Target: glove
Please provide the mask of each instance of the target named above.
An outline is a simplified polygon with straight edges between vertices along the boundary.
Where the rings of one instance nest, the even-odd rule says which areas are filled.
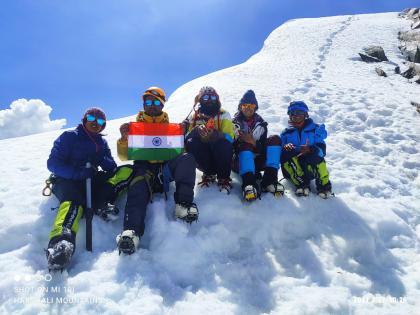
[[[120,126],[121,139],[120,137],[120,139],[124,141],[127,140],[129,129],[129,123],[125,123]]]

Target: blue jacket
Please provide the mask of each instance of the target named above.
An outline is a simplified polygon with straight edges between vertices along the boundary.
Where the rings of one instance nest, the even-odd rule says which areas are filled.
[[[85,166],[89,160],[94,168],[100,167],[105,171],[113,171],[117,166],[112,156],[106,140],[99,134],[89,136],[83,126],[79,125],[76,129],[62,133],[55,141],[46,165],[50,171],[56,175],[67,179],[78,180],[88,178]]]
[[[295,146],[297,151],[300,151],[300,146],[307,144],[307,141],[314,153],[318,154],[320,157],[324,157],[326,154],[326,145],[324,140],[327,138],[327,132],[324,124],[319,125],[314,123],[312,119],[308,118],[305,122],[303,129],[300,132],[297,128],[293,127],[286,128],[281,134],[281,141],[283,146],[289,143],[291,143]]]

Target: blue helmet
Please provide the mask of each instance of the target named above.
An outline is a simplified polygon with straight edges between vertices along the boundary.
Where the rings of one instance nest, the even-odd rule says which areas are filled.
[[[301,101],[292,101],[289,105],[288,107],[287,114],[290,115],[294,112],[301,112],[306,114],[307,117],[308,115],[309,109],[305,102]]]

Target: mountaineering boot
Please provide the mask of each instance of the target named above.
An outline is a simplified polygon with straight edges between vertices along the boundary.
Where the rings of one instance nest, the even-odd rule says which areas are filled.
[[[317,190],[318,196],[324,199],[326,199],[332,196],[334,196],[334,193],[332,193],[331,184],[330,182],[329,182],[324,185],[322,185],[319,183],[317,183]]]
[[[256,187],[252,185],[248,185],[244,187],[243,186],[243,191],[242,191],[245,201],[251,202],[255,200],[259,197],[258,191]]]
[[[201,183],[200,181],[197,185],[201,187],[209,187],[211,184],[216,182],[216,175],[208,175],[203,173]]]
[[[96,214],[103,219],[103,220],[107,222],[110,221],[114,221],[118,219],[118,217],[119,209],[114,205],[110,203],[106,203],[101,209],[96,209]]]
[[[279,182],[275,182],[266,186],[262,186],[262,191],[272,193],[275,197],[279,197],[284,195],[284,190],[285,190],[284,186],[280,183]]]
[[[261,184],[261,191],[264,192],[268,192],[272,193],[275,197],[279,197],[283,195],[284,193],[284,186],[279,182],[278,181],[278,171],[276,168],[270,167],[266,167],[264,173]]]
[[[67,267],[69,263],[73,253],[74,249],[74,245],[67,240],[61,240],[56,243],[50,247],[46,250],[45,249],[47,260],[49,270],[62,270]]]
[[[121,234],[117,235],[116,240],[118,249],[120,255],[122,251],[122,253],[130,255],[134,253],[137,249],[139,245],[140,238],[139,237],[135,232],[134,230],[126,230],[121,233]]]
[[[257,183],[257,175],[252,172],[247,172],[241,175],[242,181],[242,193],[244,200],[250,202],[255,200],[260,197],[260,193],[259,186]],[[256,173],[260,175],[259,171]]]
[[[307,186],[303,186],[296,188],[295,195],[296,193],[296,196],[300,197],[305,196],[305,197],[309,196],[310,190],[311,189]]]
[[[327,191],[320,191],[318,192],[318,196],[324,199],[328,199],[330,197],[334,195],[330,190],[325,190]]]
[[[231,183],[232,179],[228,177],[229,178],[219,178],[217,183],[220,192],[224,191],[225,192],[228,194],[230,194],[230,192],[233,187]]]
[[[181,202],[176,204],[175,209],[175,217],[184,221],[188,223],[191,223],[198,220],[199,211],[195,203],[183,202]]]

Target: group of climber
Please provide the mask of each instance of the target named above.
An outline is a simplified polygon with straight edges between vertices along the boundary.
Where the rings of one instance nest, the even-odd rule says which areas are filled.
[[[315,124],[309,116],[308,106],[302,101],[293,101],[288,105],[289,126],[279,135],[268,136],[267,122],[258,114],[258,103],[254,91],[248,90],[241,99],[233,119],[227,111],[221,107],[220,97],[214,88],[206,86],[201,89],[195,98],[193,110],[181,124],[185,135],[184,152],[172,159],[164,161],[154,160],[136,160],[131,164],[117,165],[101,132],[106,128],[106,114],[100,109],[95,107],[87,110],[76,129],[62,133],[55,141],[47,163],[48,168],[51,172],[52,193],[58,198],[60,203],[49,238],[49,243],[46,252],[49,269],[64,269],[75,251],[75,240],[80,219],[86,206],[85,179],[92,178],[92,207],[97,215],[106,220],[114,219],[118,211],[114,203],[120,194],[127,192],[127,200],[124,211],[123,230],[115,239],[120,253],[131,254],[135,252],[144,233],[147,207],[155,193],[168,193],[170,182],[175,181],[175,217],[189,223],[197,220],[199,214],[197,206],[194,202],[194,191],[197,167],[203,174],[197,186],[206,187],[216,183],[220,191],[229,194],[232,188],[231,171],[238,172],[242,180],[242,195],[245,201],[252,202],[267,192],[280,197],[284,192],[284,187],[278,180],[278,169],[294,185],[296,196],[308,196],[310,192],[310,180],[315,179],[317,193],[322,198],[328,198],[332,193],[325,158],[327,133],[323,124]],[[143,110],[138,111],[136,122],[162,124],[170,123],[168,114],[162,110],[167,99],[164,91],[157,87],[151,87],[142,94]],[[120,160],[128,161],[128,144],[129,122],[120,126],[121,137],[117,140],[117,150]],[[86,168],[87,161],[91,164],[91,168]]]

